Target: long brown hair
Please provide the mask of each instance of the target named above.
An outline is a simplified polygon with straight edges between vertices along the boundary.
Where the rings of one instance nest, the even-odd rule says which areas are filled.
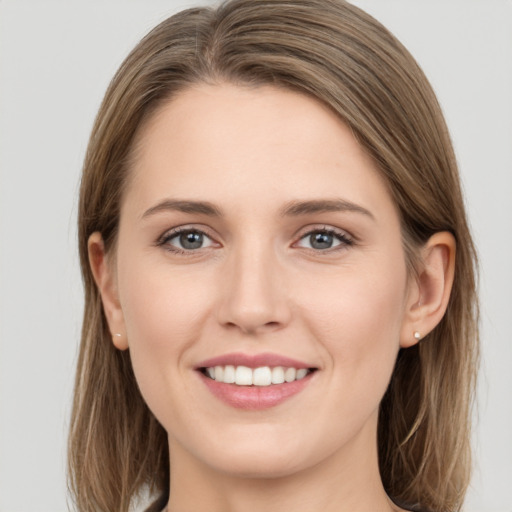
[[[169,459],[166,433],[141,398],[132,369],[129,351],[121,352],[114,348],[88,261],[87,241],[92,232],[101,231],[107,254],[114,252],[121,204],[135,134],[145,120],[173,95],[194,83],[268,84],[300,91],[329,106],[351,128],[361,144],[376,161],[400,213],[404,248],[412,276],[418,248],[435,232],[450,231],[457,242],[455,280],[447,311],[439,325],[418,345],[401,351],[388,389],[381,404],[378,432],[380,470],[384,486],[390,497],[403,506],[457,512],[461,507],[470,476],[470,420],[478,357],[478,314],[475,277],[476,255],[467,224],[456,162],[442,112],[426,77],[406,49],[378,21],[343,0],[230,0],[215,8],[194,8],[176,14],[152,30],[127,57],[110,84],[94,125],[83,168],[79,210],[79,246],[85,294],[85,307],[69,441],[69,482],[79,511],[125,512],[143,489],[164,496],[169,492]]]

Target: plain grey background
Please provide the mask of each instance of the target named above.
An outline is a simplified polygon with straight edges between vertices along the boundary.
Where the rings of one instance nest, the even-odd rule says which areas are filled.
[[[127,53],[148,30],[168,15],[198,2],[179,0],[60,0],[0,0],[0,497],[0,512],[55,512],[66,511],[65,446],[81,319],[82,296],[78,264],[75,224],[79,173],[93,119],[109,80]],[[353,2],[367,10],[393,31],[417,58],[433,84],[445,112],[459,160],[471,222],[481,258],[481,278],[483,365],[479,389],[479,406],[475,437],[476,470],[465,508],[467,512],[512,512],[510,489],[512,482],[512,346],[510,321],[512,309],[512,4],[511,0],[357,0]]]

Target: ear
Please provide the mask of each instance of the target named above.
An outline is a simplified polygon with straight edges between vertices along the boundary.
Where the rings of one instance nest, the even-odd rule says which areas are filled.
[[[452,234],[448,232],[438,232],[432,236],[421,250],[421,259],[416,280],[411,282],[406,307],[405,315],[400,338],[400,346],[404,349],[415,344],[435,328],[444,316],[449,300],[454,278],[456,243]]]
[[[117,286],[117,281],[114,262],[105,254],[104,244],[102,238],[101,233],[95,232],[88,238],[88,247],[89,263],[97,286],[100,293],[106,318],[107,320],[114,344],[119,350],[126,350],[128,347],[123,313],[121,307],[119,300]]]

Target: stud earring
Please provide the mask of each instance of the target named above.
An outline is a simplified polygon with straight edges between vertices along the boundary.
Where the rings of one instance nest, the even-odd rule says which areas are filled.
[[[121,334],[120,333],[116,333],[112,336],[115,337],[121,337]]]
[[[419,331],[415,331],[414,334],[414,336],[415,340],[419,341],[421,339],[421,335]]]

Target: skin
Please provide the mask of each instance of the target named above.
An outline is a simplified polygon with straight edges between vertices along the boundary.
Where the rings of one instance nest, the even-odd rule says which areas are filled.
[[[385,494],[378,470],[376,435],[379,404],[389,381],[398,350],[415,344],[414,332],[429,333],[444,315],[453,277],[455,245],[449,233],[437,233],[421,250],[422,263],[417,280],[408,277],[397,210],[375,164],[356,141],[349,128],[319,102],[298,93],[269,87],[248,88],[224,84],[190,87],[160,109],[139,132],[129,184],[122,204],[118,242],[113,254],[105,255],[99,232],[89,239],[90,263],[102,296],[106,314],[117,349],[130,351],[136,377],[146,402],[168,433],[171,463],[171,496],[168,511],[306,511],[367,512],[398,510]],[[211,395],[194,368],[202,360],[232,352],[255,353],[270,352],[298,359],[318,368],[303,391],[273,408],[257,411],[237,410]],[[292,201],[341,199],[367,211],[325,211],[282,216],[280,212]],[[207,201],[223,212],[223,217],[153,207],[168,199]],[[185,254],[171,251],[182,248],[179,237],[168,233],[178,226],[205,232],[204,245]],[[328,228],[342,234],[346,239],[331,238],[334,246],[326,250],[312,245],[310,233]]]

